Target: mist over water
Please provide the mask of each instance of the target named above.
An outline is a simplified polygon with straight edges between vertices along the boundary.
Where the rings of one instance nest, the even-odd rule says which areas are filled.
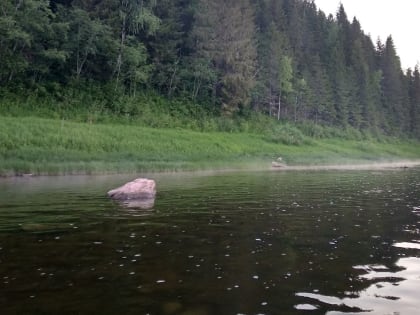
[[[316,314],[415,314],[420,307],[418,292],[420,288],[420,168],[399,169],[268,171],[213,173],[150,174],[157,182],[158,191],[153,210],[127,208],[106,198],[106,192],[137,176],[97,176],[18,178],[0,179],[0,302],[2,314]]]

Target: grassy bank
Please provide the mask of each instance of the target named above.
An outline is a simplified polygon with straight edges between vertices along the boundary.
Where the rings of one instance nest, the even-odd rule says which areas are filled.
[[[32,117],[0,117],[0,175],[13,175],[26,173],[41,174],[92,174],[151,171],[195,170],[200,169],[254,167],[267,168],[273,159],[282,156],[288,164],[316,164],[361,162],[372,161],[389,161],[403,159],[420,159],[420,144],[413,142],[408,142],[365,140],[349,140],[333,138],[316,139],[303,134],[299,134],[300,139],[298,144],[287,144],[287,130],[279,131],[281,142],[273,134],[255,133],[201,132],[183,129],[170,129],[143,127],[119,124],[96,124]],[[291,131],[291,143],[296,135]]]

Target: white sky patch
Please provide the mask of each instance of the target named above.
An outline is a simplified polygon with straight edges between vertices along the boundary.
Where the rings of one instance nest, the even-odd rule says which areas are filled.
[[[398,1],[390,0],[315,0],[316,6],[327,14],[333,13],[334,17],[341,1],[343,4],[349,20],[352,21],[354,16],[358,19],[364,32],[371,35],[372,40],[375,44],[379,36],[383,44],[389,35],[392,35],[397,52],[401,60],[403,69],[412,68],[420,61],[420,42],[418,39],[418,30],[420,30],[420,0],[400,0]]]

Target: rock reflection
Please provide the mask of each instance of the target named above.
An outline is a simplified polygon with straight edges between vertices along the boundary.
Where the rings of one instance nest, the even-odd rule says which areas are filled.
[[[156,199],[135,199],[131,200],[127,200],[121,203],[124,207],[132,209],[146,210],[150,210],[154,208],[155,200]]]
[[[401,258],[392,270],[382,265],[377,265],[355,266],[354,270],[362,270],[366,273],[359,276],[359,280],[370,284],[366,290],[357,293],[356,297],[346,297],[342,298],[314,293],[301,292],[296,294],[296,296],[317,301],[330,311],[325,313],[329,315],[340,314],[363,314],[366,312],[371,312],[375,314],[417,314],[420,307],[420,301],[418,298],[418,289],[420,286],[420,258],[417,257]]]

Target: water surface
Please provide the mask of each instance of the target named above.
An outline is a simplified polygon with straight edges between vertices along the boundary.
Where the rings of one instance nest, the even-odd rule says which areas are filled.
[[[420,282],[420,168],[410,169],[347,171],[324,171],[250,172],[159,174],[149,175],[157,180],[158,192],[154,208],[149,210],[129,209],[106,198],[106,192],[137,176],[87,176],[16,178],[0,179],[0,314],[287,314],[418,314]]]

